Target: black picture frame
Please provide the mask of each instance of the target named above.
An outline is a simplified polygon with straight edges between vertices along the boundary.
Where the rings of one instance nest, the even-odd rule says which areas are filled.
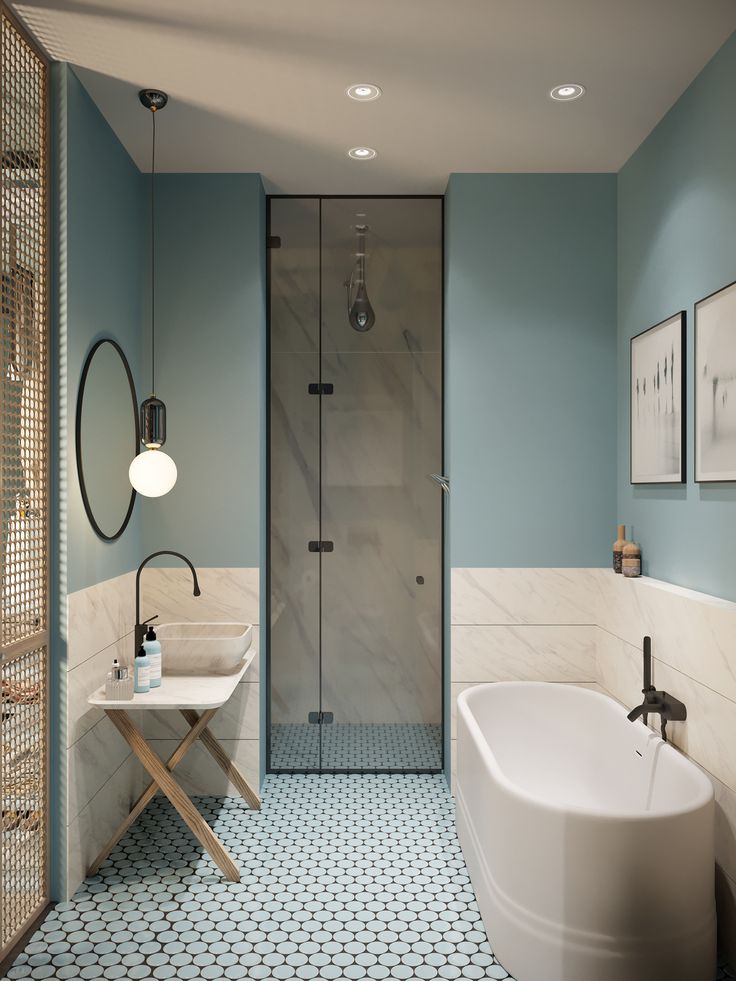
[[[700,422],[698,409],[700,398],[701,373],[699,369],[699,357],[700,353],[699,338],[699,310],[707,303],[720,295],[736,288],[736,279],[698,300],[694,305],[694,340],[693,373],[694,423],[694,479],[697,484],[731,484],[736,483],[736,460],[733,471],[729,475],[720,477],[703,476],[700,463]],[[734,324],[734,332],[736,336],[736,318]]]
[[[87,354],[82,370],[76,403],[75,424],[75,443],[76,465],[82,500],[86,515],[96,535],[105,542],[114,542],[122,536],[131,518],[137,494],[132,485],[129,502],[124,518],[116,531],[110,534],[104,532],[97,521],[90,502],[84,475],[81,440],[82,414],[86,381],[95,355],[101,346],[108,344],[112,346],[122,361],[129,386],[133,411],[134,425],[134,442],[131,459],[139,452],[140,442],[140,428],[137,395],[130,365],[122,348],[114,339],[105,337],[95,342]]]
[[[634,486],[680,485],[686,483],[687,465],[687,438],[686,345],[687,315],[685,310],[680,310],[630,338],[630,373],[629,414],[630,418],[629,439],[630,484]],[[673,471],[673,476],[664,475],[661,479],[650,475],[645,478],[637,477],[634,470],[634,450],[635,446],[634,427],[634,361],[636,344],[653,332],[679,320],[677,332],[679,347],[680,415],[678,431],[680,444],[679,463],[679,472]]]

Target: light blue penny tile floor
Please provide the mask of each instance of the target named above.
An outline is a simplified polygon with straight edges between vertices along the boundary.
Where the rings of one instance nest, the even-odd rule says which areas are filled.
[[[98,876],[87,879],[71,901],[54,907],[5,978],[155,981],[159,979],[233,979],[369,981],[373,979],[507,979],[507,972],[495,961],[486,937],[454,829],[453,804],[441,775],[279,775],[266,778],[261,812],[253,812],[237,799],[198,798],[199,807],[242,869],[240,883],[226,883],[165,800],[158,798],[121,842]],[[718,977],[734,977],[723,964]]]

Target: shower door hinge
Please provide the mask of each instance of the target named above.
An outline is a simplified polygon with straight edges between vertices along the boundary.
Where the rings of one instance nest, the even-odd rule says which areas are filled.
[[[311,724],[332,724],[334,720],[334,716],[333,712],[321,711],[313,711],[308,713],[308,722]]]
[[[321,541],[311,540],[308,544],[308,548],[309,552],[334,552],[334,542],[329,540]]]
[[[276,235],[271,235],[267,237],[267,249],[280,249],[282,244],[281,237]]]
[[[334,385],[331,383],[310,383],[308,387],[308,393],[314,395],[332,395],[334,391]]]

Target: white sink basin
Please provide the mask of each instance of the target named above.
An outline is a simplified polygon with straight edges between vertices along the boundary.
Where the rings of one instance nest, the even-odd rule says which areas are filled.
[[[245,654],[251,645],[252,624],[215,622],[211,623],[184,622],[154,625],[157,637],[161,644],[163,674],[194,675],[229,674],[239,669]]]

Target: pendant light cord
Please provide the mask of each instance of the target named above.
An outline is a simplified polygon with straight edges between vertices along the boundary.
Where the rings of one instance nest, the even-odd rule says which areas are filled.
[[[151,111],[152,121],[152,144],[151,167],[151,284],[151,371],[152,378],[151,387],[151,394],[155,395],[155,222],[154,218],[155,212],[154,206],[155,202],[155,195],[154,191],[155,181],[156,116],[156,111],[154,107]]]

